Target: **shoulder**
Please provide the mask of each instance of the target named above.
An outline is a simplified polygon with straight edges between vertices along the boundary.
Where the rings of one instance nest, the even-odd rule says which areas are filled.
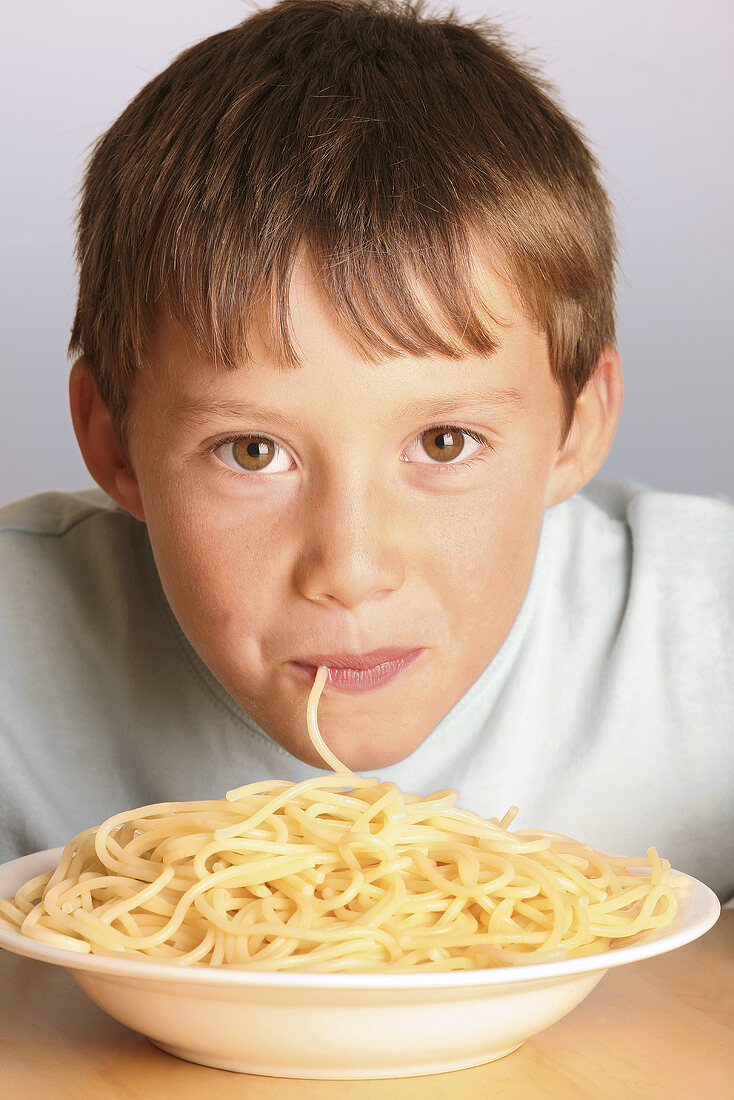
[[[550,539],[558,568],[562,569],[564,595],[568,605],[585,616],[589,609],[604,609],[615,644],[633,640],[640,650],[650,645],[660,658],[674,654],[700,664],[705,656],[708,667],[717,668],[726,683],[734,630],[734,503],[726,498],[657,491],[634,482],[596,480],[572,498],[549,510]]]
[[[575,538],[597,536],[629,543],[634,562],[638,564],[651,557],[661,564],[667,559],[674,560],[676,566],[691,570],[718,568],[730,573],[734,568],[734,502],[723,495],[707,496],[654,490],[636,482],[595,479],[573,497],[549,510],[552,527]]]
[[[661,590],[679,589],[681,581],[697,579],[705,588],[716,588],[723,596],[722,585],[729,594],[734,596],[734,502],[723,495],[709,496],[655,490],[635,482],[594,480],[570,501],[572,515],[578,525],[599,530],[616,529],[629,543],[632,573],[649,573]]]
[[[641,635],[650,630],[683,637],[694,629],[700,644],[706,638],[722,644],[734,629],[734,503],[724,497],[709,497],[653,490],[636,482],[596,479],[570,499],[545,511],[543,536],[557,589],[570,613],[608,618],[615,632],[623,619]]]
[[[121,508],[101,490],[92,489],[75,492],[45,492],[16,501],[0,508],[0,589],[2,593],[3,621],[12,625],[14,630],[30,629],[36,608],[35,619],[61,617],[69,613],[69,606],[87,606],[91,615],[118,597],[120,585],[139,584],[148,555],[147,531],[146,526]]]
[[[145,539],[145,526],[118,505],[99,488],[74,492],[44,492],[15,501],[0,508],[0,559],[3,563],[3,572],[9,582],[26,572],[37,575],[41,570],[49,570],[49,574],[63,570],[64,566],[78,570],[86,563],[102,558],[108,564]]]
[[[36,494],[17,500],[0,507],[0,534],[21,534],[57,537],[65,535],[82,522],[112,515],[126,517],[132,522],[132,518],[99,488],[72,492],[49,491]]]
[[[713,539],[713,548],[726,545],[731,556],[731,537],[734,532],[734,501],[722,493],[712,496],[655,490],[637,482],[595,479],[572,499],[600,511],[661,544],[671,539],[696,541]]]

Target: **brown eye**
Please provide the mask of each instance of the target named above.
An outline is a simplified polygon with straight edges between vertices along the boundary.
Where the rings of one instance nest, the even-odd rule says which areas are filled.
[[[255,434],[243,434],[222,443],[212,449],[212,453],[216,459],[235,472],[241,475],[257,474],[259,480],[272,475],[286,473],[294,468],[292,457],[283,445],[268,437]]]
[[[424,433],[421,437],[423,448],[430,458],[440,462],[447,462],[459,457],[464,447],[464,433],[459,429],[432,429]]]
[[[258,471],[263,469],[272,461],[277,447],[273,441],[264,437],[252,436],[244,436],[232,442],[232,455],[239,467],[251,471]]]

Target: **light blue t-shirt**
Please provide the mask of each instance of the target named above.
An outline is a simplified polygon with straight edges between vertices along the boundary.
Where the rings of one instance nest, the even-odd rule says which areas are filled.
[[[546,511],[531,581],[521,610],[497,656],[418,748],[405,759],[376,773],[417,794],[453,787],[461,805],[485,816],[501,816],[512,803],[520,807],[512,828],[551,829],[615,854],[642,855],[651,844],[676,867],[708,883],[724,901],[734,893],[734,505],[724,500],[655,492],[633,484],[598,480],[569,500]],[[263,778],[297,780],[320,773],[273,742],[225,691],[191,647],[173,616],[159,580],[146,528],[98,490],[41,494],[0,508],[0,860],[63,843],[81,830],[127,808],[162,801],[220,797],[229,788]]]

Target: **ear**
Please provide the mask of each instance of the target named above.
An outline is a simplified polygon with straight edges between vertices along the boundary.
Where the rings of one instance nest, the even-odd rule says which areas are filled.
[[[69,395],[72,421],[78,444],[86,466],[94,480],[114,501],[144,523],[144,513],[137,480],[121,453],[116,440],[112,421],[106,406],[100,396],[85,357],[81,357],[75,361],[71,369],[69,381]]]
[[[605,460],[612,444],[623,400],[623,387],[619,354],[614,347],[605,348],[591,378],[577,400],[572,425],[565,441],[558,451],[549,479],[544,506],[548,507],[569,498],[595,475]]]

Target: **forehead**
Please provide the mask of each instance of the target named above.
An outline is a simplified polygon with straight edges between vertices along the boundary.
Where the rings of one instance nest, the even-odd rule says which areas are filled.
[[[271,338],[269,303],[263,302],[247,332],[247,359],[235,370],[225,369],[199,350],[185,326],[170,318],[162,318],[151,342],[149,372],[137,392],[141,399],[148,395],[177,415],[195,414],[197,409],[240,398],[244,392],[258,398],[337,400],[341,390],[352,388],[368,401],[375,396],[407,414],[410,410],[410,400],[435,396],[437,402],[451,394],[473,393],[478,399],[483,393],[506,405],[520,402],[527,386],[538,382],[537,372],[550,375],[546,338],[525,314],[507,282],[476,252],[472,258],[478,300],[473,304],[495,338],[496,351],[482,356],[462,346],[459,335],[451,332],[424,286],[414,282],[415,294],[454,349],[454,356],[416,355],[397,350],[392,357],[368,358],[346,335],[306,252],[301,250],[294,267],[289,288],[291,331],[301,366],[280,364]]]

